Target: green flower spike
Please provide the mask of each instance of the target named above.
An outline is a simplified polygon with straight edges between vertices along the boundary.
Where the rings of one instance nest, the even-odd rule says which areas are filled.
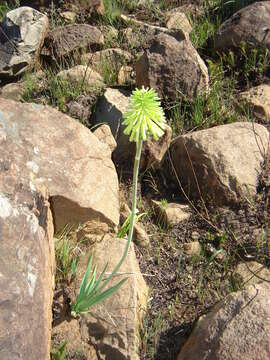
[[[138,143],[140,139],[141,140],[145,141],[149,134],[156,140],[162,136],[164,132],[165,124],[165,116],[162,108],[160,102],[160,100],[155,90],[142,87],[142,89],[135,89],[132,93],[129,106],[123,117],[124,118],[123,125],[126,125],[124,132],[126,135],[130,135],[130,141],[134,141]]]

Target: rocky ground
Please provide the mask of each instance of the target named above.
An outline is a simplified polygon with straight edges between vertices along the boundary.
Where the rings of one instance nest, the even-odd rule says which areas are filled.
[[[136,0],[17,1],[0,3],[0,119],[1,173],[0,212],[1,238],[9,240],[0,244],[0,285],[4,290],[0,318],[0,357],[9,360],[19,353],[23,359],[107,359],[111,360],[223,359],[270,359],[269,345],[270,249],[269,245],[270,199],[269,137],[270,97],[270,43],[268,29],[270,18],[270,1],[255,2],[251,0],[228,2],[221,0],[150,1]],[[141,162],[138,199],[140,219],[135,228],[134,243],[119,275],[129,274],[129,279],[117,293],[87,314],[75,319],[70,315],[70,305],[76,298],[91,249],[99,270],[110,260],[108,272],[123,254],[125,239],[120,239],[120,230],[131,209],[131,188],[134,147],[123,133],[122,118],[132,90],[143,85],[154,88],[160,96],[168,124],[164,135],[159,142],[149,140],[144,144]],[[44,342],[37,348],[33,345],[40,337]],[[72,272],[73,261],[78,261],[77,271]],[[23,332],[28,334],[25,342],[19,336]]]

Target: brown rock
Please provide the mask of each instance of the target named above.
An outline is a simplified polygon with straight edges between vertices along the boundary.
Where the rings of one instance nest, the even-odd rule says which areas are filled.
[[[6,140],[5,146],[8,150],[8,155],[3,166],[11,168],[11,163],[15,172],[18,161],[24,161],[25,166],[20,172],[20,177],[27,177],[33,189],[43,184],[48,188],[54,220],[55,232],[59,231],[67,224],[82,224],[97,220],[113,227],[118,225],[119,219],[119,207],[118,178],[113,164],[103,144],[85,127],[78,122],[50,107],[33,104],[23,104],[0,98],[1,113],[0,118],[2,125],[1,138]]]
[[[135,80],[134,71],[132,66],[123,66],[119,69],[118,78],[118,84],[120,85],[135,84]]]
[[[137,351],[139,343],[138,330],[142,323],[142,317],[146,309],[148,290],[144,280],[140,272],[132,243],[128,256],[122,266],[119,273],[111,283],[111,286],[117,282],[123,277],[128,276],[128,280],[122,285],[118,291],[98,306],[93,307],[92,312],[82,316],[80,323],[82,339],[87,342],[91,342],[95,347],[99,358],[105,359],[116,360],[122,359],[126,360],[130,359],[135,360],[140,360]],[[126,240],[113,238],[108,235],[104,238],[102,242],[95,245],[94,250],[94,263],[98,265],[98,272],[100,273],[107,262],[109,262],[108,272],[112,271],[113,267],[117,264],[124,251]],[[78,278],[82,277],[85,270],[88,256],[82,262],[78,271]],[[79,281],[76,286],[79,288]]]
[[[194,242],[186,243],[183,245],[185,254],[190,255],[188,256],[200,255],[201,250],[201,246],[199,242],[197,241],[192,241]]]
[[[245,92],[240,93],[239,96],[240,101],[244,102],[244,103],[248,104],[252,111],[254,116],[260,121],[264,123],[269,123],[270,117],[270,86],[266,84],[263,84],[252,88]]]
[[[42,48],[41,55],[48,57],[54,60],[69,56],[76,51],[82,50],[97,50],[103,45],[104,41],[103,35],[99,29],[93,26],[85,24],[76,24],[56,28],[48,34],[44,41],[44,47]]]
[[[184,36],[178,40],[171,36],[161,33],[154,40],[150,49],[145,51],[142,57],[136,62],[136,82],[138,87],[144,86],[154,88],[158,93],[161,98],[167,97],[171,100],[176,100],[182,94],[190,99],[198,93],[208,91],[208,83],[209,81],[207,68],[202,60],[189,40]]]
[[[0,142],[1,150],[0,161],[1,167],[0,196],[0,284],[1,290],[0,301],[1,305],[0,318],[0,357],[5,360],[24,359],[32,359],[49,360],[50,348],[52,313],[52,305],[54,282],[54,259],[53,226],[52,217],[47,193],[43,187],[33,189],[30,178],[25,174],[26,162],[24,156],[10,151],[9,139],[6,135],[5,131],[10,134],[10,128],[6,129],[5,115],[1,106],[1,121],[2,125]],[[20,147],[19,140],[15,146]],[[16,133],[16,127],[11,127]],[[13,112],[15,106],[13,102]]]
[[[20,101],[22,100],[25,89],[24,83],[22,82],[18,82],[16,83],[11,83],[4,86],[0,89],[0,97],[16,101]]]
[[[185,14],[185,13],[182,12],[177,10],[178,9],[174,9],[167,13],[166,20],[166,25],[168,29],[177,29],[181,30],[188,35],[189,35],[192,30],[192,28]]]
[[[225,51],[232,48],[237,48],[244,42],[254,47],[263,46],[270,48],[269,23],[270,21],[270,1],[260,1],[243,8],[236,13],[222,24],[215,36],[215,46],[217,51]]]
[[[202,196],[206,200],[212,199],[218,205],[238,202],[240,197],[249,197],[256,193],[257,180],[261,170],[261,166],[268,151],[269,143],[269,133],[265,127],[259,124],[243,123],[238,122],[231,124],[219,126],[210,129],[199,131],[186,135],[177,137],[174,141],[171,147],[172,160],[180,180],[184,186],[188,186],[190,193],[193,197],[199,197],[197,183],[194,178],[194,172],[196,175]]]
[[[183,221],[189,219],[191,215],[189,206],[187,205],[180,204],[174,203],[169,203],[165,202],[164,204],[160,201],[152,200],[152,204],[155,212],[156,213],[158,222],[162,224],[163,226],[168,227],[177,225],[178,223]]]
[[[240,280],[245,286],[258,284],[266,281],[269,282],[270,280],[270,271],[265,266],[254,261],[250,261],[252,262],[242,262],[238,264],[233,274],[233,278],[235,282],[236,280]]]
[[[57,76],[63,80],[67,81],[70,83],[76,84],[80,83],[85,85],[91,88],[97,89],[102,87],[103,85],[103,80],[102,76],[91,68],[87,66],[83,65],[78,65],[76,66],[71,68],[67,70],[63,70],[58,73]]]
[[[270,310],[269,303],[270,289],[269,284],[263,283],[264,284],[251,285],[246,289],[229,295],[221,302],[209,313],[205,316],[200,318],[196,327],[178,356],[178,360],[192,360],[197,359],[199,354],[200,359],[215,360],[221,359],[226,360],[236,359],[243,360],[268,360],[270,357],[269,339],[270,329]]]
[[[115,140],[112,134],[109,126],[105,124],[103,124],[100,126],[93,132],[94,134],[98,139],[100,141],[106,145],[107,145],[109,153],[111,154],[115,149],[117,145]]]

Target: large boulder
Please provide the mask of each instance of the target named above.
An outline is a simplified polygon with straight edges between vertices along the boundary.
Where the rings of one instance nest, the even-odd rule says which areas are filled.
[[[128,276],[128,280],[121,286],[119,290],[103,302],[98,306],[93,307],[90,313],[82,316],[80,322],[81,333],[83,341],[94,345],[99,359],[122,360],[140,360],[137,352],[139,344],[139,330],[142,323],[142,317],[146,310],[148,290],[139,268],[134,249],[133,244],[131,244],[128,255],[115,278],[110,282],[111,287],[123,278]],[[112,270],[119,261],[124,251],[126,244],[126,239],[117,239],[107,235],[102,242],[95,244],[94,251],[94,258],[93,262],[98,265],[98,274],[102,271],[108,261],[108,273]],[[86,267],[88,256],[86,256],[79,265],[77,285],[78,290],[80,284],[79,280],[83,275]]]
[[[57,28],[49,32],[44,41],[44,47],[42,48],[41,55],[48,59],[53,60],[57,60],[69,57],[77,51],[82,51],[80,50],[88,51],[92,51],[99,50],[104,43],[104,37],[101,31],[96,27],[86,24],[76,24],[74,25],[69,25]]]
[[[52,315],[52,305],[54,282],[54,257],[53,224],[48,195],[43,186],[34,188],[31,179],[25,170],[27,158],[25,158],[26,152],[20,142],[18,129],[13,122],[9,128],[8,124],[9,120],[2,111],[2,107],[0,105],[0,144],[1,148],[0,161],[0,247],[0,285],[1,289],[0,300],[0,358],[7,360],[21,359],[26,360],[38,359],[43,360],[48,360],[50,355],[50,346]],[[13,113],[15,108],[15,103],[13,103]]]
[[[237,12],[222,24],[215,36],[215,49],[221,52],[233,48],[238,48],[241,44],[243,42],[250,46],[256,47],[260,46],[263,47],[265,46],[270,49],[269,23],[270,21],[270,1],[260,1],[243,8]]]
[[[154,38],[150,49],[145,51],[141,58],[136,62],[136,81],[138,87],[144,86],[156,89],[161,98],[167,98],[171,100],[176,100],[180,97],[192,98],[201,92],[207,92],[209,79],[207,67],[189,40],[183,35],[177,39],[165,33],[161,33]]]
[[[20,176],[25,178],[33,190],[42,184],[48,188],[56,232],[60,230],[67,224],[85,224],[85,228],[91,228],[90,223],[98,221],[113,227],[117,226],[119,221],[119,205],[118,182],[116,171],[106,147],[85,127],[78,122],[50,107],[33,104],[23,104],[0,98],[0,120],[6,141],[4,145],[8,150],[9,155],[7,159],[12,158],[12,168],[16,169],[18,161],[24,161],[25,166],[20,169]]]
[[[178,360],[189,360],[198,359],[198,353],[200,359],[215,360],[219,359],[226,360],[236,359],[241,360],[268,360],[270,357],[270,350],[269,346],[270,338],[270,309],[269,305],[270,287],[266,282],[261,284],[251,285],[246,289],[229,295],[222,301],[208,314],[200,319],[195,329],[179,354]]]
[[[49,24],[47,16],[29,7],[21,7],[8,12],[4,18],[0,27],[0,80],[20,75],[32,66],[34,65],[37,60],[40,50],[49,27]]]
[[[123,133],[124,127],[122,124],[122,117],[128,106],[130,92],[111,88],[107,88],[103,95],[98,101],[93,119],[94,124],[100,124],[105,123],[109,125],[112,133],[117,143],[117,146],[113,153],[113,159],[117,165],[132,164],[135,154],[136,149],[134,141],[131,143],[128,136]],[[146,140],[143,145],[141,160],[141,168],[145,169],[154,164],[159,164],[168,148],[171,140],[171,129],[168,125],[163,136],[159,141]]]
[[[201,194],[205,200],[211,200],[220,205],[239,202],[239,197],[249,197],[256,193],[256,189],[258,177],[261,171],[261,166],[267,154],[269,145],[269,133],[265,127],[259,124],[243,123],[238,122],[232,124],[224,125],[205,130],[198,131],[187,135],[177,137],[170,148],[173,164],[180,180],[190,195],[198,198]],[[198,189],[199,184],[200,193]]]

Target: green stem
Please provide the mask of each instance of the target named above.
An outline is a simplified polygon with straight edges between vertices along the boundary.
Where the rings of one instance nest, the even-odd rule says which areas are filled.
[[[137,191],[138,181],[139,168],[142,146],[143,140],[140,139],[136,145],[136,152],[134,165],[133,172],[133,177],[132,198],[132,206],[130,222],[130,227],[126,246],[123,254],[118,264],[114,269],[110,275],[102,285],[99,289],[99,292],[109,283],[112,278],[117,272],[123,263],[128,253],[129,248],[132,240],[136,214]]]

